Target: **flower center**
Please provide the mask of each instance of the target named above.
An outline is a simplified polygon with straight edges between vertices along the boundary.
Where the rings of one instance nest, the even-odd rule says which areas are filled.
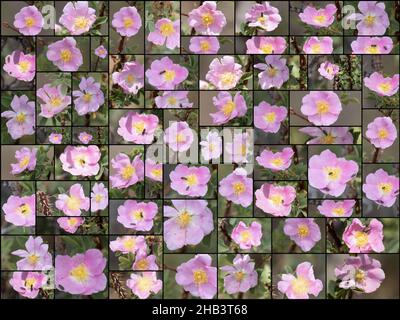
[[[70,61],[72,57],[72,54],[70,50],[68,49],[64,49],[60,51],[62,52],[61,53],[60,56],[62,60],[62,61],[66,63]]]
[[[178,133],[176,139],[177,142],[180,143],[185,142],[186,138],[185,140],[185,135],[182,133]]]
[[[31,254],[27,259],[30,265],[35,265],[38,261],[40,257],[39,256],[35,254]]]
[[[57,107],[61,105],[61,99],[58,97],[54,97],[49,100],[51,101],[49,101],[51,106],[53,107]]]
[[[273,159],[270,161],[271,165],[276,166],[274,167],[279,167],[283,165],[283,159],[279,157],[274,159]]]
[[[327,134],[326,135],[322,137],[322,143],[325,144],[333,144],[335,141],[335,137],[333,136],[329,133]]]
[[[314,21],[321,24],[325,22],[326,20],[326,16],[321,14],[322,15],[318,15],[314,17]]]
[[[136,269],[143,270],[147,270],[149,266],[149,264],[147,260],[147,259],[144,258],[140,260],[136,263]]]
[[[188,211],[183,211],[178,217],[178,223],[182,229],[183,228],[184,228],[188,226],[188,225],[191,221],[192,217]]]
[[[242,194],[242,193],[246,191],[246,189],[245,185],[241,182],[234,182],[233,184],[233,188],[234,194],[238,196]]]
[[[208,282],[208,278],[206,272],[203,270],[200,269],[198,270],[193,271],[193,280],[196,285],[201,285]]]
[[[156,177],[161,177],[162,173],[162,170],[160,169],[155,169],[151,170],[152,175]]]
[[[20,71],[20,72],[25,73],[29,71],[31,63],[25,60],[18,62],[18,67]]]
[[[83,29],[87,28],[88,24],[89,24],[89,20],[85,17],[81,17],[83,16],[75,18],[74,22],[74,26],[79,29]]]
[[[137,285],[139,290],[142,291],[150,291],[150,290],[152,286],[152,282],[151,278],[146,277],[142,277],[138,280],[138,284]]]
[[[99,49],[98,51],[98,55],[100,55],[100,56],[105,54],[106,53],[104,49]]]
[[[89,271],[85,264],[81,263],[83,264],[81,264],[74,268],[70,271],[70,275],[75,281],[80,282],[85,282],[88,280],[89,276]]]
[[[205,13],[202,17],[202,21],[204,25],[208,27],[210,25],[214,22],[214,17],[209,13]]]
[[[337,181],[341,176],[341,169],[338,167],[325,167],[324,169],[326,176],[327,174],[327,179],[330,181]]]
[[[24,156],[22,160],[20,161],[19,166],[21,168],[23,168],[27,166],[29,162],[30,158],[29,156]]]
[[[252,239],[252,235],[250,231],[246,230],[245,230],[240,233],[240,237],[241,241],[244,241],[245,242],[251,239]]]
[[[389,134],[387,130],[383,128],[378,131],[378,136],[380,139],[384,139],[388,137]]]
[[[134,83],[135,79],[135,78],[132,74],[128,74],[126,78],[126,80],[130,86],[131,85]]]
[[[369,240],[368,234],[362,231],[356,231],[354,234],[356,245],[356,246],[360,248],[364,247],[368,244]]]
[[[75,226],[77,224],[78,220],[77,218],[71,218],[67,220],[68,225],[71,227]]]
[[[222,110],[225,116],[227,116],[231,115],[231,114],[235,108],[235,103],[232,101],[227,102],[224,106],[223,104]]]
[[[268,76],[271,77],[275,77],[277,75],[278,71],[279,70],[273,67],[270,67],[267,72]]]
[[[26,118],[26,116],[24,112],[19,112],[16,116],[16,118],[17,122],[21,124],[25,122]]]
[[[78,155],[75,159],[75,163],[77,166],[84,167],[86,164],[86,157],[83,155]]]
[[[324,100],[320,100],[316,102],[317,110],[317,112],[321,115],[327,113],[329,110],[329,104]]]
[[[163,36],[168,37],[172,35],[175,31],[172,23],[170,22],[166,22],[168,23],[164,23],[160,28],[160,31]]]
[[[31,212],[31,208],[26,204],[24,204],[22,205],[17,208],[17,212],[22,215],[26,216],[30,214]]]
[[[193,186],[197,184],[198,183],[198,179],[196,175],[195,174],[191,174],[186,177],[186,182],[188,186]]]
[[[344,208],[342,207],[336,207],[338,208],[334,208],[332,211],[333,214],[337,216],[343,216],[345,212]]]
[[[141,221],[139,220],[143,220],[144,216],[143,215],[144,212],[141,210],[137,210],[133,212],[133,216],[135,219]]]
[[[274,123],[276,119],[276,114],[273,112],[267,112],[264,116],[265,121],[268,123]]]
[[[29,289],[30,290],[32,290],[36,283],[36,279],[34,278],[26,278],[25,282],[24,283],[25,287]]]
[[[133,123],[133,127],[136,131],[138,134],[142,134],[145,128],[145,123],[143,121],[139,121],[135,123]]]
[[[375,17],[371,15],[369,15],[365,17],[364,21],[367,26],[371,27],[375,22]]]
[[[32,17],[26,17],[25,19],[25,23],[26,27],[30,27],[34,26],[35,22],[35,19]]]
[[[298,236],[302,238],[306,237],[310,234],[308,226],[304,224],[299,224],[297,230]]]
[[[131,250],[135,247],[136,243],[135,239],[131,237],[128,237],[130,238],[124,240],[123,243],[124,248],[127,250]]]
[[[121,174],[123,178],[123,179],[127,180],[129,179],[135,174],[136,170],[131,164],[129,164],[123,168]]]
[[[242,281],[246,275],[246,273],[242,271],[239,271],[234,274],[236,275],[234,275],[236,280],[238,281]]]
[[[392,184],[388,183],[379,183],[378,186],[378,188],[382,193],[387,194],[391,193],[393,187]]]
[[[200,42],[200,47],[201,51],[206,52],[210,50],[210,43],[208,41],[204,40]]]
[[[295,279],[291,281],[292,290],[297,294],[300,295],[306,294],[309,290],[309,288],[310,284],[308,280],[300,276]]]
[[[175,71],[171,70],[166,70],[164,73],[164,80],[167,81],[172,81],[174,80],[176,75]]]
[[[131,27],[133,24],[133,19],[128,17],[125,17],[123,20],[124,27],[127,28]]]
[[[311,53],[316,54],[320,53],[321,51],[321,45],[318,43],[314,43],[316,44],[312,44],[311,47]]]
[[[358,269],[355,274],[355,278],[356,282],[360,283],[364,281],[365,277],[365,272],[362,270]]]
[[[221,79],[222,83],[226,85],[230,85],[234,83],[235,81],[235,75],[231,72],[225,72],[221,77]]]
[[[273,204],[275,206],[279,206],[283,204],[284,202],[283,196],[279,194],[274,194],[270,196],[269,199]]]
[[[79,198],[72,196],[68,198],[67,202],[67,206],[69,210],[79,210],[79,209],[81,205],[81,200]]]
[[[83,95],[83,98],[84,102],[88,103],[91,102],[92,98],[92,94],[91,93],[87,93]]]
[[[177,99],[173,96],[172,96],[168,98],[167,101],[169,105],[176,105],[177,101]]]
[[[261,16],[256,20],[262,24],[264,24],[266,21],[267,20],[265,16]]]
[[[99,194],[96,194],[95,197],[95,202],[99,203],[100,202],[103,200],[103,195]]]
[[[377,45],[371,45],[365,48],[365,53],[374,54],[378,54],[380,53],[379,49]]]
[[[273,53],[273,49],[274,49],[272,45],[270,44],[264,44],[261,48],[262,53],[266,54],[270,54]]]
[[[382,92],[386,93],[392,89],[392,85],[389,83],[382,83],[378,85],[378,87]]]

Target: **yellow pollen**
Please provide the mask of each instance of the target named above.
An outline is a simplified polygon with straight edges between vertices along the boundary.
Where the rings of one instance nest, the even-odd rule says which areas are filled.
[[[95,197],[95,202],[99,203],[100,202],[103,200],[103,195],[99,194],[96,194]]]
[[[266,44],[262,46],[261,49],[262,53],[266,54],[270,54],[273,53],[274,48],[273,47],[271,44]]]
[[[380,52],[378,46],[375,45],[371,45],[365,48],[365,53],[372,54],[379,54]]]
[[[69,62],[71,60],[72,56],[72,54],[70,50],[68,49],[65,49],[61,50],[61,55],[60,53],[61,59],[65,62]]]
[[[233,186],[233,190],[235,195],[239,196],[241,194],[246,191],[246,189],[245,185],[241,182],[236,182],[231,186]]]
[[[143,219],[143,211],[141,210],[137,210],[133,212],[132,215],[135,218],[133,219],[139,220],[139,221]]]
[[[72,196],[68,198],[67,202],[67,206],[69,210],[79,210],[81,205],[81,200],[79,198]]]
[[[19,70],[23,73],[25,73],[29,71],[31,65],[30,62],[29,62],[25,60],[18,62],[18,66]]]
[[[184,228],[188,226],[188,225],[191,221],[192,217],[188,211],[183,211],[178,217],[177,219],[179,224],[181,228]]]
[[[84,102],[88,103],[90,102],[92,98],[92,94],[88,93],[87,93],[83,95],[83,98]]]
[[[99,49],[98,51],[98,55],[102,55],[106,53],[104,49]]]
[[[89,24],[89,20],[87,18],[83,17],[79,17],[75,18],[74,22],[74,26],[79,29],[83,29],[87,28],[88,24]]]
[[[261,16],[256,20],[262,24],[264,24],[266,21],[267,20],[265,16]]]
[[[252,234],[249,232],[251,231],[245,230],[240,233],[240,237],[241,241],[247,241],[251,239],[252,238]]]
[[[123,241],[123,245],[125,249],[130,250],[131,250],[135,247],[136,243],[136,240],[132,237],[130,237],[128,238]]]
[[[132,74],[128,74],[126,78],[126,82],[127,81],[129,85],[131,85],[135,82],[135,78]]]
[[[128,28],[132,26],[133,24],[133,19],[128,17],[126,17],[123,19],[124,27],[127,28]]]
[[[149,291],[151,289],[152,285],[152,279],[148,277],[142,277],[138,280],[137,285],[138,289],[141,291]]]
[[[325,166],[324,171],[327,176],[328,180],[332,181],[336,181],[336,180],[340,179],[341,175],[341,169],[338,167],[326,167]]]
[[[49,101],[51,106],[53,107],[57,107],[61,105],[61,99],[58,97],[54,97],[49,100],[51,101]]]
[[[22,215],[26,216],[32,213],[31,208],[26,204],[24,204],[22,205],[17,208],[17,212]]]
[[[291,285],[292,289],[296,294],[300,295],[308,293],[310,284],[308,280],[304,278],[299,276],[291,281]]]
[[[152,170],[151,171],[152,175],[156,177],[161,177],[162,173],[162,169],[154,169]]]
[[[147,270],[149,266],[149,264],[147,260],[148,259],[142,259],[137,262],[135,267],[137,268],[135,269],[142,270]]]
[[[368,15],[364,20],[364,21],[368,26],[372,26],[375,22],[375,17],[370,15]]]
[[[35,19],[32,17],[26,17],[25,19],[25,23],[26,27],[30,27],[34,26],[35,22]]]
[[[336,207],[338,208],[334,208],[332,211],[333,214],[337,216],[343,216],[345,212],[345,209],[342,207]]]
[[[32,278],[26,278],[26,279],[24,283],[25,287],[31,289],[35,286],[36,282],[36,279]]]
[[[387,194],[391,193],[392,189],[393,189],[393,185],[389,183],[379,183],[378,186],[378,188],[382,193]]]
[[[269,199],[273,204],[275,206],[279,206],[283,204],[284,200],[282,196],[283,195],[278,194],[274,194],[270,196]]]
[[[202,21],[204,25],[208,27],[210,25],[214,22],[214,17],[209,13],[207,13],[202,16]]]
[[[311,53],[316,54],[320,53],[321,51],[321,45],[318,43],[314,43],[316,44],[311,45]]]
[[[166,70],[164,73],[164,80],[167,81],[172,81],[174,80],[176,75],[175,71],[171,70]]]
[[[326,73],[332,74],[333,72],[333,68],[331,67],[327,67],[326,71],[328,72]]]
[[[212,152],[215,150],[215,145],[211,143],[208,145],[208,148],[211,153]]]
[[[24,156],[22,160],[20,161],[19,166],[21,168],[23,168],[27,166],[29,162],[30,158],[29,156]]]
[[[136,170],[131,164],[129,164],[123,168],[121,174],[124,180],[128,180],[129,179],[135,174]]]
[[[166,22],[168,23],[164,23],[160,28],[160,31],[163,36],[168,37],[172,35],[175,31],[172,23],[170,22]]]
[[[297,232],[299,237],[303,238],[308,236],[310,232],[309,233],[309,229],[308,226],[304,224],[300,224],[299,226],[298,224]]]
[[[392,85],[389,83],[382,83],[378,85],[378,87],[381,91],[385,93],[389,92],[392,88]]]
[[[378,136],[380,139],[384,139],[388,137],[389,134],[387,130],[383,128],[378,131]]]
[[[198,179],[196,175],[192,174],[186,177],[186,182],[188,186],[193,186],[197,184],[198,183]]]
[[[80,155],[76,157],[75,160],[75,164],[79,166],[84,167],[86,164],[86,157],[84,155]]]
[[[283,164],[283,159],[278,157],[279,158],[272,159],[270,162],[273,166],[278,167],[282,166]]]
[[[177,101],[177,99],[173,96],[172,96],[167,99],[168,103],[168,104],[172,105],[176,105]]]
[[[234,274],[236,275],[234,275],[236,280],[238,281],[242,281],[244,278],[246,274],[246,273],[242,271],[239,271]]]
[[[233,84],[235,81],[235,75],[231,72],[227,72],[225,73],[221,76],[221,80],[223,84],[228,85]]]
[[[17,122],[22,124],[23,123],[25,122],[26,118],[26,117],[25,113],[21,112],[17,114],[16,118]]]
[[[275,112],[267,112],[264,116],[265,121],[268,123],[274,123],[276,119],[276,115]]]
[[[333,144],[335,141],[335,137],[328,133],[327,135],[326,133],[326,135],[321,138],[323,139],[321,139],[323,144]]]
[[[78,221],[78,219],[76,218],[69,218],[67,222],[70,227],[71,225],[71,227],[76,225]]]
[[[365,272],[361,270],[357,270],[355,274],[355,278],[356,282],[358,282],[359,283],[364,281],[365,277]]]
[[[203,270],[197,270],[193,271],[193,281],[194,281],[196,285],[201,285],[208,282],[208,278],[206,272]]]
[[[369,240],[368,234],[362,231],[356,231],[354,234],[356,245],[356,246],[360,248],[364,247],[368,244]]]
[[[272,67],[270,67],[267,72],[267,73],[269,77],[273,77],[277,75],[276,74],[278,73],[278,70],[276,68]]]
[[[323,114],[327,113],[329,110],[329,104],[324,100],[318,100],[316,103],[317,108],[317,112],[322,115]]]
[[[314,17],[314,21],[321,24],[325,22],[326,20],[326,16],[324,15],[319,15]]]
[[[224,106],[223,104],[222,110],[225,116],[227,116],[231,115],[231,114],[235,108],[235,103],[232,101],[227,102]]]
[[[201,51],[206,52],[210,50],[210,43],[206,40],[204,40],[200,42],[200,47]]]
[[[132,125],[134,129],[135,129],[138,134],[142,134],[145,128],[145,123],[143,121],[139,121],[135,123],[132,124],[134,125]]]
[[[179,133],[176,138],[176,141],[179,143],[181,143],[185,141],[186,139],[184,134],[183,133]]]
[[[34,254],[30,254],[32,255],[28,256],[28,258],[27,258],[30,265],[35,265],[38,261],[40,257]]]
[[[241,154],[244,158],[247,154],[247,148],[246,144],[242,144],[241,147]]]
[[[89,271],[85,264],[81,263],[83,264],[81,264],[74,268],[70,271],[70,276],[73,277],[75,281],[80,282],[85,282],[88,280],[89,276]]]

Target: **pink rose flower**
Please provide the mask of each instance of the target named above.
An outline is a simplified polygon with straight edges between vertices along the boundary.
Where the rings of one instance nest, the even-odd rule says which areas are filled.
[[[30,171],[34,171],[36,166],[37,159],[36,157],[37,149],[35,148],[22,147],[22,148],[16,151],[15,154],[15,158],[18,162],[16,163],[11,164],[11,174],[15,175],[24,172],[25,170]]]
[[[393,40],[389,37],[357,37],[357,39],[352,42],[351,45],[352,50],[352,54],[388,54],[392,51],[393,47]]]
[[[131,292],[140,299],[147,299],[152,293],[157,294],[162,288],[162,281],[157,278],[157,272],[142,272],[141,275],[136,273],[132,273],[126,283],[128,287],[133,291]]]
[[[163,180],[163,165],[160,163],[156,163],[154,160],[150,159],[146,159],[145,164],[145,176],[150,179],[158,182],[162,182]]]
[[[388,15],[385,10],[385,3],[383,2],[377,3],[377,1],[358,1],[358,7],[361,13],[354,13],[347,17],[347,19],[352,20],[360,20],[356,26],[358,31],[358,35],[384,35],[386,31],[390,24]]]
[[[35,226],[36,214],[36,199],[34,193],[33,195],[20,197],[11,195],[7,200],[7,202],[3,204],[2,209],[5,214],[4,219],[8,222],[16,226],[21,227],[28,227]]]
[[[376,148],[385,149],[391,147],[397,138],[397,130],[395,125],[390,117],[377,117],[372,122],[368,124],[366,132],[366,136],[369,140],[371,144],[373,144]]]
[[[155,30],[149,33],[147,40],[153,43],[158,46],[162,46],[165,44],[167,48],[172,50],[180,46],[180,20],[171,21],[170,19],[164,18],[160,18],[155,24]]]
[[[249,250],[255,247],[259,247],[261,243],[262,233],[262,227],[260,223],[256,221],[252,222],[249,227],[241,220],[234,228],[231,235],[232,240],[243,250]]]
[[[148,80],[149,84],[156,88],[158,90],[175,90],[182,82],[186,80],[189,74],[188,70],[186,68],[174,63],[169,57],[164,57],[159,60],[155,60],[150,64],[150,69],[146,70],[145,74]]]
[[[353,135],[349,131],[349,127],[325,127],[321,128],[315,127],[305,127],[298,130],[299,131],[314,138],[307,141],[307,144],[353,144]]]
[[[144,271],[147,270],[159,270],[159,268],[156,262],[156,256],[154,255],[148,255],[145,253],[140,252],[136,254],[135,259],[135,260],[132,266],[132,270]]]
[[[209,70],[206,75],[205,79],[215,86],[219,90],[227,90],[235,88],[243,74],[242,67],[240,64],[236,63],[233,56],[223,56],[221,59],[217,58],[213,59],[209,66]]]
[[[3,66],[3,70],[7,72],[9,76],[21,81],[29,82],[33,80],[36,74],[35,63],[35,54],[25,54],[19,50],[14,50],[11,54],[6,56],[5,60],[5,64]]]
[[[375,173],[371,173],[367,175],[365,182],[362,187],[363,191],[368,199],[372,200],[379,205],[386,207],[392,207],[394,204],[399,193],[399,178],[393,175],[389,175],[387,172],[382,169],[378,169]]]
[[[354,218],[351,222],[351,224],[347,226],[343,233],[343,240],[349,249],[349,253],[356,253],[383,252],[385,249],[383,242],[383,224],[378,220],[374,218],[370,222],[368,226],[364,226],[362,222],[358,218]]]
[[[335,76],[339,71],[339,66],[335,64],[333,64],[328,61],[322,63],[321,64],[318,70],[319,74],[323,77],[329,80],[333,80]]]
[[[77,71],[83,63],[83,57],[80,50],[76,46],[76,40],[72,37],[66,37],[61,40],[55,42],[49,45],[46,55],[47,59],[49,60],[57,67],[62,71]]]
[[[212,259],[210,255],[206,254],[197,254],[195,257],[186,262],[183,263],[177,267],[177,272],[175,278],[177,284],[181,286],[193,296],[203,299],[212,299],[217,293],[217,268],[212,266]]]
[[[278,55],[266,55],[265,60],[266,64],[262,63],[255,64],[254,67],[263,71],[258,74],[259,84],[262,89],[265,90],[272,88],[280,89],[285,82],[289,79],[289,69],[286,65],[286,59],[282,58]]]
[[[190,39],[189,50],[192,52],[196,54],[217,54],[220,48],[220,46],[218,38],[210,36],[211,37],[203,36],[195,36],[197,37],[193,37]]]
[[[321,239],[321,233],[318,224],[314,222],[314,218],[290,218],[285,220],[284,229],[283,227],[284,234],[288,236],[296,245],[300,247],[302,251],[307,252],[311,250]]]
[[[74,90],[72,93],[75,98],[74,101],[75,108],[79,116],[80,115],[84,115],[90,113],[95,112],[105,103],[104,97],[104,93],[102,92],[100,83],[97,83],[93,77],[87,77],[89,78],[82,77],[79,86],[80,90]]]
[[[219,35],[227,22],[225,16],[221,10],[217,10],[217,5],[215,1],[204,1],[201,6],[189,12],[188,19],[188,23],[190,27],[195,29],[196,33],[206,35]]]
[[[48,140],[49,138],[49,142],[53,144],[61,144],[62,142],[63,137],[62,134],[54,133],[54,132],[50,134]]]
[[[166,246],[170,250],[176,250],[188,245],[197,245],[209,234],[214,230],[213,212],[208,207],[208,203],[204,200],[172,200],[172,205],[175,207],[168,206],[164,206],[164,217],[169,218],[164,221],[164,238]]]
[[[57,222],[60,228],[69,233],[74,234],[80,226],[84,223],[85,219],[80,217],[74,217],[70,218],[66,217],[61,217],[57,219]]]
[[[286,41],[284,37],[264,37],[253,37],[246,41],[246,45],[247,49],[246,54],[280,54],[284,53],[287,47]]]
[[[146,253],[147,247],[146,241],[144,236],[123,236],[121,237],[117,237],[115,241],[110,241],[110,247],[111,251],[115,252],[118,251],[122,253],[122,254],[126,254],[130,253],[137,254]]]
[[[37,272],[13,272],[12,278],[9,281],[9,283],[15,291],[19,293],[22,296],[31,299],[33,299],[37,297],[41,288],[46,285],[48,278],[45,274]]]
[[[396,74],[392,77],[385,77],[381,74],[377,72],[373,72],[369,77],[364,77],[364,85],[369,89],[376,93],[380,96],[392,96],[398,92],[399,86],[399,74]]]
[[[286,170],[290,167],[294,153],[293,149],[290,147],[286,147],[280,152],[275,153],[265,148],[259,156],[255,158],[259,165],[260,165],[275,172],[278,171],[282,171]]]
[[[317,9],[312,6],[307,6],[299,15],[300,20],[306,24],[318,28],[316,29],[328,27],[333,23],[335,18],[335,14],[337,10],[336,6],[333,4],[329,4],[324,7],[326,8]]]
[[[232,99],[231,93],[226,91],[218,92],[218,95],[213,97],[213,105],[217,108],[217,112],[209,114],[212,119],[214,124],[219,125],[228,123],[229,121],[238,117],[241,117],[245,115],[247,111],[247,107],[246,102],[244,98],[238,91]]]
[[[286,108],[282,106],[271,105],[263,100],[260,104],[254,107],[254,123],[255,127],[262,130],[267,133],[277,133],[280,128],[281,122],[285,120],[288,112]]]
[[[112,168],[116,170],[115,174],[109,177],[113,188],[120,189],[126,188],[144,180],[144,164],[141,159],[141,155],[136,155],[134,159],[131,161],[128,155],[122,153],[118,153],[111,161]]]
[[[361,291],[365,293],[369,293],[376,292],[385,278],[385,274],[379,261],[370,257],[366,254],[360,254],[357,256],[350,256],[346,258],[345,263],[335,268],[335,275],[340,281],[339,286],[340,288]]]
[[[99,172],[100,168],[99,162],[101,157],[101,153],[99,147],[94,145],[93,145],[87,147],[83,146],[67,146],[64,151],[60,156],[60,160],[62,164],[62,169],[67,172],[74,176],[81,176],[85,177],[90,176],[95,176]]]
[[[309,299],[310,294],[317,297],[323,288],[323,284],[321,280],[315,279],[313,267],[310,262],[304,262],[299,264],[296,268],[296,276],[292,274],[282,274],[281,281],[278,282],[278,290],[282,293],[287,296],[288,299]]]
[[[255,192],[256,200],[255,205],[259,208],[264,212],[272,215],[276,217],[289,216],[292,208],[292,204],[296,197],[296,191],[294,187],[290,186],[274,186],[273,184],[265,183]]]
[[[282,19],[279,13],[279,9],[270,5],[268,1],[264,1],[263,3],[257,3],[252,6],[249,11],[245,12],[245,19],[250,27],[260,28],[268,32],[272,31],[276,29],[280,23]]]
[[[307,117],[309,121],[318,126],[322,125],[327,126],[332,124],[336,122],[342,110],[341,102],[337,94],[331,91],[313,91],[303,97],[302,102],[301,108],[301,112]]]
[[[171,188],[179,194],[184,196],[197,197],[203,197],[206,195],[208,188],[208,183],[211,177],[211,174],[209,168],[204,166],[197,167],[195,166],[189,167],[182,164],[178,164],[169,176],[171,180]]]
[[[117,221],[127,228],[136,231],[150,231],[153,227],[154,219],[158,212],[158,205],[154,202],[139,202],[135,200],[126,200],[122,205],[117,208],[118,212]]]
[[[253,198],[253,180],[247,176],[246,170],[242,168],[236,168],[234,171],[224,178],[219,182],[219,192],[221,196],[225,197],[228,201],[232,201],[233,203],[241,205],[243,207],[248,207],[252,204]]]
[[[327,149],[323,151],[320,155],[315,155],[310,158],[309,163],[308,174],[309,184],[323,193],[336,197],[342,195],[346,188],[346,184],[350,181],[357,175],[359,168],[357,163],[352,160],[347,160],[344,158],[338,158],[334,153]]]
[[[10,134],[11,138],[15,140],[20,138],[26,135],[31,135],[35,133],[35,101],[27,101],[30,99],[25,95],[19,96],[14,95],[10,105],[11,110],[8,110],[1,113],[1,116],[8,119],[6,123],[8,133]]]
[[[141,113],[130,111],[124,116],[120,118],[119,122],[119,126],[117,132],[124,140],[128,142],[132,142],[136,144],[151,144],[153,141],[155,132],[159,124],[159,120],[157,116],[152,114]]]
[[[137,10],[133,5],[128,7],[123,7],[118,10],[113,16],[112,22],[112,26],[116,29],[117,33],[122,36],[131,37],[137,34],[142,26],[142,22],[141,17]]]
[[[96,48],[94,52],[96,56],[100,57],[102,59],[106,58],[108,53],[107,49],[102,45],[100,45],[100,46]]]
[[[75,2],[68,2],[63,9],[63,13],[59,20],[60,24],[64,26],[70,33],[72,35],[80,35],[89,31],[96,19],[96,10],[89,7],[89,1],[77,1]]]
[[[155,103],[158,109],[159,108],[163,108],[161,109],[168,108],[192,108],[193,104],[189,100],[187,96],[189,92],[187,91],[164,91],[161,96],[159,96],[155,97]]]
[[[313,36],[308,38],[305,42],[303,46],[303,49],[304,53],[309,54],[331,54],[333,51],[333,41],[331,37],[324,36],[319,38],[315,36]]]
[[[93,138],[93,136],[88,133],[84,131],[80,133],[78,137],[79,141],[84,144],[89,144],[90,142]]]
[[[63,94],[61,85],[56,86],[52,86],[49,84],[45,84],[43,87],[37,90],[37,97],[40,98],[40,103],[41,111],[39,116],[46,118],[51,118],[65,110],[71,103],[71,99],[70,95]]]
[[[187,122],[183,121],[175,121],[170,123],[170,126],[165,130],[164,137],[164,142],[168,145],[170,149],[176,152],[184,152],[189,150],[194,140],[194,136],[192,130],[189,126]]]
[[[357,202],[354,200],[332,201],[334,200],[324,200],[317,208],[320,214],[324,216],[329,218],[333,217],[340,218],[349,217],[352,215],[354,206]]]
[[[106,186],[102,183],[97,183],[97,182],[93,185],[91,195],[91,209],[90,207],[91,212],[94,212],[103,210],[107,208],[108,206],[108,190]]]
[[[44,22],[43,17],[41,13],[36,6],[28,6],[20,9],[20,10],[14,17],[14,22],[13,24],[15,28],[17,28],[20,33],[26,36],[35,36],[39,34],[42,30]]]
[[[200,141],[201,149],[201,154],[206,161],[208,161],[212,159],[217,159],[221,156],[222,152],[222,139],[219,135],[219,133],[214,131],[210,131],[205,138],[205,140]]]
[[[90,207],[90,202],[89,198],[85,196],[83,188],[81,184],[77,183],[71,186],[69,190],[69,195],[65,194],[59,194],[57,199],[55,203],[56,208],[63,212],[66,216],[79,216],[82,214],[82,210],[84,211],[88,211]]]
[[[252,150],[254,145],[253,136],[253,132],[246,131],[242,133],[234,133],[233,140],[232,142],[228,142],[228,137],[224,142],[226,152],[225,157],[226,161],[234,163],[246,163],[250,161],[249,157],[252,156]]]
[[[228,265],[220,267],[220,270],[227,273],[224,277],[224,288],[228,294],[233,294],[241,292],[246,292],[258,285],[258,276],[257,271],[254,270],[255,264],[251,259],[249,255],[243,255],[237,254],[233,261],[233,266]]]
[[[57,289],[71,294],[82,295],[92,295],[105,290],[107,286],[107,279],[104,273],[105,268],[107,263],[107,259],[103,255],[101,251],[97,249],[89,249],[83,253],[77,254],[71,257],[67,255],[57,255],[55,261],[55,284]]]
[[[119,85],[123,90],[127,94],[137,94],[140,89],[144,87],[144,67],[141,63],[134,61],[125,62],[122,70],[118,72],[113,72],[112,75],[113,82]]]
[[[30,270],[41,271],[48,270],[52,268],[52,255],[48,251],[48,244],[43,243],[43,239],[41,237],[37,237],[29,236],[28,240],[26,241],[25,246],[26,250],[21,249],[11,252],[11,254],[22,258],[16,262],[17,270]]]

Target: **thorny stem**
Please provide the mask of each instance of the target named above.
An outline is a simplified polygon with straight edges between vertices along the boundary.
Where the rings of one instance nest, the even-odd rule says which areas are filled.
[[[340,249],[342,245],[342,243],[340,239],[337,235],[335,230],[330,222],[328,222],[327,227],[329,233],[333,239],[338,249]]]
[[[164,268],[163,266],[164,270],[169,270],[173,272],[177,272],[176,269],[175,269],[164,264]]]
[[[126,36],[122,36],[119,42],[118,49],[118,53],[121,53],[123,49],[125,40],[126,40]]]
[[[225,217],[229,217],[231,214],[232,205],[232,201],[230,201],[228,200],[226,205],[226,209],[224,215]]]
[[[378,148],[375,147],[375,149],[372,160],[372,163],[376,163],[378,160],[379,154],[380,156],[380,150],[382,149]]]
[[[301,115],[298,113],[292,108],[290,108],[290,113],[302,119],[308,123],[308,124],[313,125],[305,116]]]
[[[111,285],[116,292],[119,296],[120,298],[125,299],[127,298],[126,291],[126,290],[121,283],[118,274],[114,272],[111,272],[110,276],[111,278]]]

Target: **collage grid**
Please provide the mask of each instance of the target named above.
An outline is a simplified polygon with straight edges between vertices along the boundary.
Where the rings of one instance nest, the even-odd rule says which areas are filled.
[[[383,1],[390,24],[383,33],[361,34],[357,27],[351,31],[340,28],[348,5],[361,12],[360,3],[370,3],[382,15],[381,8],[372,1],[111,1],[82,1],[88,19],[62,23],[61,15],[77,8],[78,3],[63,1],[3,1],[2,6],[1,155],[1,298],[94,299],[173,299],[206,298],[210,299],[399,298],[399,145],[398,40],[400,3]],[[45,17],[54,13],[44,6],[55,7],[55,28],[28,35],[13,23],[17,13],[28,5],[36,6]],[[149,73],[156,62],[165,57],[188,72],[185,79],[171,87],[156,84]],[[82,64],[71,70],[49,57],[50,44],[74,38],[82,57]],[[226,19],[219,31],[202,32],[187,21],[196,9],[215,6],[203,16],[214,21],[222,14]],[[211,64],[229,55],[243,72],[236,81],[232,72],[215,82],[205,75],[213,72]],[[256,6],[263,6],[261,17],[278,13],[277,31],[268,30],[268,23],[252,28],[244,14]],[[167,34],[174,34],[173,22],[180,20],[177,43],[172,50],[149,40],[149,34],[158,29]],[[33,78],[28,80],[4,67],[9,64],[19,65],[21,75],[21,52],[34,54]],[[363,190],[368,176],[375,175],[378,169],[385,169],[385,178],[373,176],[389,192],[377,197]],[[314,117],[302,111],[306,103],[320,110],[332,107],[336,98],[343,109],[332,113],[334,121]],[[314,27],[298,16],[316,6],[320,17],[336,20],[332,26]],[[215,38],[220,45],[215,52],[205,54],[188,49],[189,40],[207,36],[207,51]],[[384,137],[372,137],[367,133],[372,122],[383,116],[391,121],[375,125],[385,127]],[[332,51],[323,51],[324,40],[308,51],[304,42],[315,37],[334,39]],[[347,175],[354,165],[358,168],[338,185],[323,185],[324,175]],[[388,78],[378,80],[374,90],[365,81],[374,72],[394,79],[387,88]],[[59,52],[59,60],[73,60],[70,43]],[[35,103],[30,115],[28,102],[16,101],[27,106],[15,107],[14,100],[24,95]],[[376,43],[357,50],[351,44],[372,37]],[[248,43],[264,37],[269,45],[251,50]],[[177,169],[182,163],[190,168],[203,167],[207,173]],[[268,80],[286,69],[287,79]],[[208,133],[202,134],[203,128],[219,134],[213,143]],[[329,62],[328,68],[341,67],[337,72],[327,68],[322,75],[322,62]],[[205,192],[195,188],[202,178],[206,180]],[[392,48],[379,44],[382,38],[391,39]],[[323,168],[310,165],[312,157],[317,164],[332,163]],[[157,27],[157,21],[167,18],[166,28]],[[285,109],[286,115],[278,122],[279,108]],[[102,44],[105,58],[94,53]],[[220,149],[216,157],[204,158],[216,149]],[[284,39],[285,47],[279,52],[278,40]],[[62,141],[50,140],[50,134],[58,135]],[[158,74],[167,78],[168,66]],[[330,150],[334,154],[322,157],[323,150]],[[173,129],[178,120],[184,129]],[[172,82],[180,71],[173,69]],[[75,28],[88,28],[80,32],[71,31]],[[14,131],[12,121],[21,126]],[[335,14],[327,12],[333,5]],[[137,16],[141,22],[135,27]],[[373,267],[374,274],[366,272]]]

